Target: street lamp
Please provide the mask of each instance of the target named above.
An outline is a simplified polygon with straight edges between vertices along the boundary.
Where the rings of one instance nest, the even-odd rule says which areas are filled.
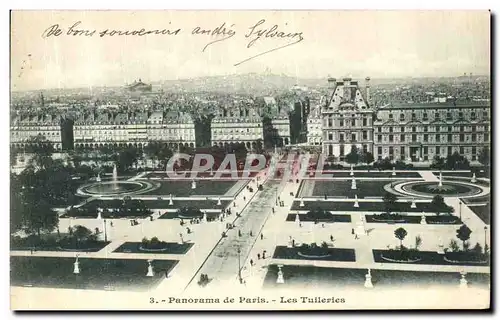
[[[459,217],[461,221],[462,219],[462,202],[460,198],[459,200]]]
[[[487,245],[487,226],[485,226],[484,229],[484,252],[486,255],[487,251],[486,249]]]
[[[105,242],[107,242],[107,232],[106,219],[103,220],[104,224],[104,232]]]
[[[240,283],[244,282],[242,281],[241,270],[241,263],[240,258],[241,250],[239,246],[237,250],[238,256],[238,276]]]

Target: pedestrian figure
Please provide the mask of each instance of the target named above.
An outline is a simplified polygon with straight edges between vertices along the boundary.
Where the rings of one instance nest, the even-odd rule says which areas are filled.
[[[253,266],[254,264],[254,262],[252,258],[250,261],[250,265]]]
[[[325,226],[323,222],[322,224],[322,228],[326,227]]]
[[[359,239],[358,236],[357,232],[356,234],[355,232],[355,239]]]
[[[243,200],[246,201],[246,197],[244,195]]]
[[[263,240],[263,236],[264,238],[263,234],[262,232],[260,236],[261,240]]]
[[[253,236],[253,232],[251,230],[250,233],[249,233],[251,237]]]
[[[332,235],[330,235],[330,240],[333,241],[334,239]]]
[[[242,235],[241,230],[238,230],[238,236],[241,237]]]
[[[356,233],[354,232],[354,228],[352,228],[352,230],[351,234],[352,234]]]
[[[272,213],[275,213],[274,207],[272,207]]]
[[[302,227],[302,223],[299,223],[299,227]]]
[[[261,257],[259,252],[257,255],[258,260],[260,260],[260,256]]]
[[[265,259],[266,251],[267,250],[263,250],[262,257],[262,259]]]

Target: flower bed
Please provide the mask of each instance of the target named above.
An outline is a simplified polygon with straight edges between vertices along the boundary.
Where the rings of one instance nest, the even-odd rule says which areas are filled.
[[[456,264],[468,263],[471,264],[484,264],[489,262],[489,256],[482,253],[476,252],[466,251],[468,252],[449,252],[445,253],[444,260],[451,263]]]
[[[458,217],[451,215],[442,215],[438,216],[426,216],[426,222],[429,224],[462,224],[462,222]]]
[[[420,261],[421,259],[418,254],[418,251],[414,250],[390,250],[380,254],[380,257],[384,260],[391,262],[402,263],[414,263]]]

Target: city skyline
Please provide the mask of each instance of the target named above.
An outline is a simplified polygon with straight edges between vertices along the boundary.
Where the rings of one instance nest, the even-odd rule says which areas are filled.
[[[106,20],[102,19],[103,12],[12,12],[11,37],[11,87],[14,92],[41,89],[74,88],[109,86],[121,86],[140,78],[147,82],[169,81],[211,76],[240,75],[251,73],[262,73],[269,70],[274,74],[282,74],[299,79],[324,79],[329,75],[339,77],[348,75],[354,78],[389,78],[459,76],[464,74],[490,75],[490,13],[486,11],[328,11],[231,12],[227,11],[207,12],[175,11],[159,12],[106,12]],[[67,36],[69,27],[76,24],[73,30],[96,30],[93,36]],[[168,29],[169,35],[153,34],[138,36],[137,31],[143,29],[150,31]],[[110,36],[111,30],[136,31],[135,36]],[[275,32],[282,32],[283,39],[268,37],[261,30],[269,31],[276,24]],[[193,34],[208,29],[220,35]],[[62,32],[55,37],[56,29],[49,28],[57,23]],[[298,43],[270,52],[266,52],[294,42]],[[225,37],[229,39],[214,42]],[[293,61],[286,59],[293,56]]]

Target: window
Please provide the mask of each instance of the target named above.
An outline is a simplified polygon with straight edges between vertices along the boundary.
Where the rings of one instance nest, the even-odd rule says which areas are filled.
[[[382,130],[381,129],[383,128],[379,127],[377,129],[379,130],[376,130],[380,133]]]
[[[377,152],[379,156],[379,160],[381,158],[382,152],[382,147],[378,147],[378,151],[377,149],[378,152]]]
[[[400,149],[401,158],[404,159],[405,152],[405,148],[403,145]]]
[[[424,134],[424,142],[428,142],[428,134]]]
[[[434,115],[435,120],[439,120],[440,118],[440,114],[437,112],[435,112]]]
[[[377,141],[380,142],[382,142],[382,135],[378,135],[377,137]]]
[[[486,119],[488,117],[488,113],[485,111],[483,111],[483,119]]]
[[[333,133],[329,132],[328,135],[328,139],[329,141],[333,140]]]
[[[448,135],[447,136],[447,142],[452,142],[452,135],[450,134]]]
[[[446,120],[447,119],[448,120],[452,120],[452,116],[451,112],[447,112]]]
[[[363,118],[363,126],[367,126],[367,119],[365,118]]]
[[[342,132],[340,135],[339,133],[339,138],[340,142],[343,142],[344,140],[344,135]]]
[[[473,112],[471,114],[471,120],[475,120],[476,118],[476,114],[477,113]]]
[[[463,112],[459,112],[459,119],[463,119]]]
[[[417,135],[416,134],[412,134],[412,142],[417,142]]]
[[[423,113],[423,120],[426,121],[428,120],[428,116],[427,113]]]
[[[448,126],[448,132],[452,132],[452,126]]]
[[[440,134],[436,134],[435,138],[436,136],[436,142],[440,142]]]
[[[400,140],[401,142],[405,142],[405,135],[403,134],[400,135]]]
[[[471,137],[472,142],[476,142],[476,134],[472,134]]]
[[[328,118],[328,127],[332,127],[333,125],[333,123],[332,118]]]
[[[459,153],[463,155],[464,153],[464,148],[462,145],[459,150],[460,150]]]
[[[460,134],[459,137],[459,141],[462,142],[464,141],[464,134]]]
[[[351,135],[351,141],[356,141],[356,135],[357,134],[353,133]]]
[[[393,136],[391,133],[389,136],[389,142],[393,142],[394,141]]]
[[[393,119],[393,115],[391,112],[389,115],[389,119],[392,120]]]
[[[412,132],[416,132],[416,127],[412,127]]]
[[[367,140],[368,139],[367,136],[367,131],[363,131],[363,136],[362,134],[363,140]]]
[[[474,146],[472,146],[472,154],[476,154],[476,147]]]
[[[367,153],[367,145],[363,145],[362,147],[363,153]]]
[[[460,132],[463,132],[464,130],[464,126],[460,126],[459,129]]]
[[[428,128],[426,125],[424,128],[424,132],[428,132]]]
[[[412,113],[412,120],[416,120],[416,113]]]
[[[488,140],[488,135],[486,132],[484,135],[484,142],[487,142]]]
[[[389,127],[389,132],[392,133],[393,131],[393,127]]]
[[[435,148],[435,154],[438,155],[440,154],[440,148],[441,147],[437,146]]]
[[[452,148],[453,147],[449,146],[448,146],[447,150],[448,148],[447,153],[448,155],[452,155],[453,151],[452,153]]]
[[[404,121],[405,119],[405,117],[403,113],[401,113],[400,116],[400,121]]]
[[[340,156],[344,156],[344,145],[340,145],[339,152],[340,152]]]
[[[405,132],[405,127],[402,127],[401,130],[401,132]]]
[[[423,152],[424,154],[428,154],[428,147],[426,146],[423,147]]]
[[[339,126],[342,127],[344,126],[344,121],[342,120],[340,120],[340,122]]]

